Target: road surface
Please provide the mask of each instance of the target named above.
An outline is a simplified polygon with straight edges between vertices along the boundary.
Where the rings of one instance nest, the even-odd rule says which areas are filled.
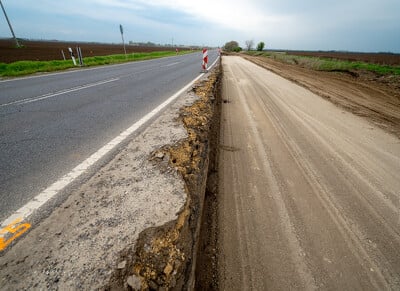
[[[100,67],[32,77],[0,81],[0,222],[3,220],[80,163],[120,133],[149,112],[197,76],[201,70],[202,55],[197,53],[187,55],[112,66]],[[217,55],[216,51],[210,51],[210,63],[216,59]]]
[[[219,285],[222,290],[400,290],[400,140],[362,119],[342,110],[305,89],[239,57],[223,57],[223,99],[220,156],[219,245]]]

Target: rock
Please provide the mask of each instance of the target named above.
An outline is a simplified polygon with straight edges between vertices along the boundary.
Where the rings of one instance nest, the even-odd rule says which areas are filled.
[[[140,278],[135,275],[131,275],[133,276],[129,276],[127,280],[127,284],[132,288],[135,290],[140,290],[141,288],[141,282]]]
[[[124,269],[127,263],[125,260],[121,262],[120,262],[117,267],[119,269]]]
[[[159,159],[163,159],[164,155],[164,153],[162,152],[157,152],[155,156],[155,157]]]
[[[170,275],[173,269],[172,265],[169,263],[168,263],[166,267],[164,269],[164,273],[168,276]]]

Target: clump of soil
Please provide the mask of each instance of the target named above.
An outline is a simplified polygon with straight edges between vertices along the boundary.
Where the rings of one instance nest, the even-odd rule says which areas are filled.
[[[219,69],[211,73],[209,77],[195,86],[192,92],[200,98],[194,104],[181,109],[179,119],[183,122],[188,134],[187,138],[175,145],[165,147],[153,153],[151,160],[158,161],[162,170],[167,171],[174,169],[180,173],[185,182],[187,194],[187,200],[176,221],[172,221],[160,227],[149,228],[141,233],[137,242],[132,260],[131,271],[118,278],[119,286],[114,285],[110,288],[120,287],[137,290],[180,290],[189,288],[194,285],[194,274],[196,259],[197,241],[199,234],[205,188],[208,172],[211,131],[214,113],[217,104],[214,89],[220,77]]]

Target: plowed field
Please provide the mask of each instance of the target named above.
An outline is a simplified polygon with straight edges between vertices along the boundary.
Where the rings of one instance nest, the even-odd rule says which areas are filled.
[[[400,65],[400,54],[386,53],[366,53],[344,52],[318,52],[296,51],[288,51],[287,53],[291,55],[305,56],[326,58],[350,61],[358,61],[378,64],[385,65]]]
[[[89,43],[68,42],[52,41],[32,41],[24,40],[20,41],[23,46],[22,48],[15,48],[15,44],[13,40],[4,40],[0,40],[0,62],[7,63],[24,60],[38,60],[42,61],[55,60],[63,60],[62,49],[67,59],[69,56],[68,47],[72,47],[76,55],[75,51],[77,46],[81,47],[83,57],[96,56],[100,56],[116,54],[123,54],[124,52],[122,44],[111,44]],[[175,47],[164,47],[158,46],[150,47],[125,45],[127,53],[140,52],[146,52],[175,50]]]

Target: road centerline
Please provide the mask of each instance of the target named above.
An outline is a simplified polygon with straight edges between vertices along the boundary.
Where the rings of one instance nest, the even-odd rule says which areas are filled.
[[[168,64],[161,66],[162,67],[168,67],[176,65],[182,63],[180,62],[176,62]]]
[[[79,86],[67,89],[62,90],[52,93],[50,93],[39,96],[32,97],[21,100],[10,102],[5,104],[1,104],[0,107],[4,107],[14,105],[20,105],[30,103],[47,99],[55,97],[61,95],[90,88],[101,85],[117,81],[120,79],[118,78],[113,78],[111,79],[105,80],[97,82]]]

